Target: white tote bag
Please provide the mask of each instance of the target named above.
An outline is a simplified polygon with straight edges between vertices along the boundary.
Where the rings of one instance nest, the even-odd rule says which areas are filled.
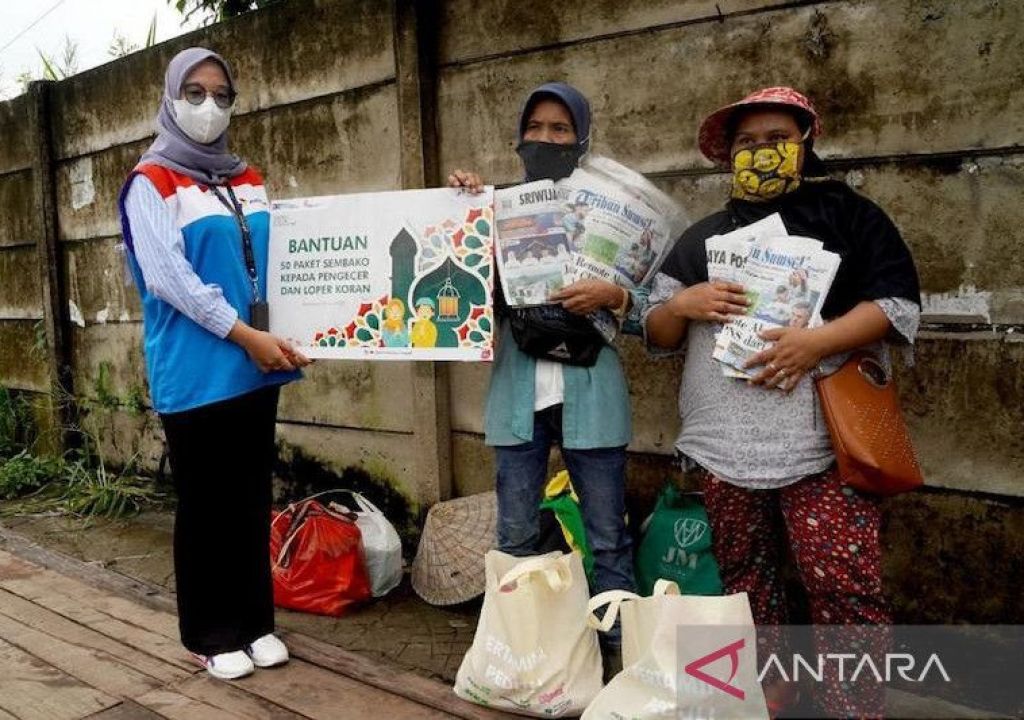
[[[529,558],[519,558],[494,550],[486,554],[486,586],[482,610],[474,640],[459,669],[454,690],[459,697],[483,705],[520,714],[547,717],[578,716],[601,690],[602,666],[596,630],[588,625],[588,587],[580,556],[575,553],[555,553]]]
[[[725,596],[682,596],[674,582],[659,579],[652,595],[646,598],[620,591],[610,591],[594,597],[589,604],[591,625],[606,632],[611,627],[617,615],[621,617],[623,671],[616,675],[594,700],[583,715],[582,720],[628,717],[634,720],[674,720],[678,718],[714,718],[718,720],[767,720],[768,716],[763,694],[757,678],[755,630],[747,596],[743,593]],[[599,619],[593,613],[606,605],[607,609]]]
[[[371,583],[372,597],[381,597],[399,585],[402,578],[402,552],[401,541],[396,529],[386,517],[373,503],[360,493],[353,491],[345,490],[341,491],[350,495],[358,509],[354,511],[356,515],[356,524],[362,535],[367,572]]]

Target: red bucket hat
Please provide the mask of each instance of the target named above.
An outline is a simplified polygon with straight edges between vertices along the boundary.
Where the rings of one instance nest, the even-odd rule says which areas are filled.
[[[815,138],[821,134],[822,128],[818,115],[808,98],[790,87],[781,86],[761,89],[750,94],[741,100],[716,110],[701,123],[698,136],[699,148],[706,157],[717,164],[728,166],[731,162],[730,143],[727,133],[728,121],[737,111],[750,106],[782,106],[797,110],[809,121],[810,129],[809,138]]]

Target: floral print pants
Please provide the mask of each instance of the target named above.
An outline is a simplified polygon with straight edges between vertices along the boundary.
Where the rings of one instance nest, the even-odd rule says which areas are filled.
[[[843,484],[834,469],[776,490],[753,490],[736,486],[703,472],[701,482],[712,531],[713,548],[726,593],[747,592],[756,625],[779,626],[788,622],[787,606],[780,563],[788,547],[809,601],[814,626],[860,625],[865,626],[889,626],[892,618],[882,590],[880,531],[881,514],[879,500],[862,494]],[[814,693],[818,706],[832,717],[881,717],[883,697],[880,686],[868,687],[859,682],[855,692],[832,671]],[[888,633],[884,628],[866,628],[858,644],[865,650],[885,652]],[[816,653],[850,652],[848,635],[841,636],[846,648],[821,647],[827,637],[829,646],[840,640],[840,634],[816,627]],[[763,628],[765,652],[776,649],[783,640],[771,628]]]

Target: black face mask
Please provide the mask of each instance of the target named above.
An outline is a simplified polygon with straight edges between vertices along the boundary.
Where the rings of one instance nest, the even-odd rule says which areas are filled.
[[[535,141],[523,141],[515,148],[525,167],[527,181],[534,181],[544,179],[559,180],[569,176],[576,168],[584,150],[577,144],[568,145]]]

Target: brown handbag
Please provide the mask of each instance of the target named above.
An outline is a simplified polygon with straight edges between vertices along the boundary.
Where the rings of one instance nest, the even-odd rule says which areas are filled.
[[[875,495],[889,496],[913,490],[923,484],[923,478],[899,403],[896,387],[891,377],[875,357],[867,352],[856,352],[833,374],[815,379],[821,405],[831,438],[840,476],[847,484],[858,490]]]

